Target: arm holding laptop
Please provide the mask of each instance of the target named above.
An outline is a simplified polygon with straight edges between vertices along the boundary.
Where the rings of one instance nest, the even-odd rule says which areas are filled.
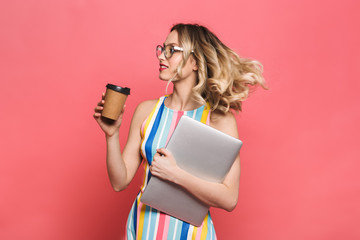
[[[222,183],[209,182],[191,174],[178,167],[174,158],[169,150],[163,149],[158,149],[158,153],[154,157],[150,170],[153,175],[165,180],[170,181],[184,188],[185,189],[202,202],[207,205],[213,207],[221,208],[228,211],[232,211],[235,207],[238,200],[238,196],[240,172],[240,159],[238,155],[230,170]],[[229,112],[223,115],[212,113],[212,118],[210,125],[215,128],[223,132],[236,138],[238,138],[237,125],[236,120],[232,113]]]

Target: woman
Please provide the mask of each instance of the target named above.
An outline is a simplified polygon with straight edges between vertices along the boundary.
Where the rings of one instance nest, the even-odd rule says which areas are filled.
[[[239,155],[222,183],[208,182],[190,174],[178,167],[171,153],[164,148],[179,119],[183,115],[190,116],[238,139],[237,125],[236,120],[231,110],[241,110],[241,102],[246,99],[249,91],[249,86],[258,84],[265,88],[264,83],[261,64],[255,61],[240,58],[236,53],[226,46],[211,32],[207,28],[194,24],[177,24],[172,28],[163,45],[156,48],[160,67],[159,79],[173,83],[173,93],[155,100],[148,100],[141,103],[137,106],[132,119],[127,143],[121,154],[119,142],[119,128],[121,124],[123,112],[116,122],[109,124],[100,117],[104,102],[104,93],[95,110],[94,117],[105,134],[107,146],[107,166],[109,178],[115,191],[120,191],[126,188],[133,178],[142,160],[144,159],[144,180],[141,190],[135,200],[129,215],[126,232],[127,239],[217,239],[209,212],[200,227],[196,227],[152,208],[141,203],[140,199],[148,181],[152,175],[179,185],[206,205],[232,211],[237,204],[240,172],[240,162]]]

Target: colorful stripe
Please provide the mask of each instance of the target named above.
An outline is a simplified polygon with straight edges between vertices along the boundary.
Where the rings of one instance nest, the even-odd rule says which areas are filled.
[[[140,149],[144,162],[144,176],[142,185],[139,194],[135,200],[129,215],[127,223],[126,238],[130,240],[134,239],[169,240],[181,240],[190,239],[199,240],[216,239],[215,230],[210,215],[206,216],[201,226],[197,227],[161,212],[155,209],[145,205],[140,200],[141,196],[151,176],[149,167],[156,152],[156,149],[165,147],[181,117],[185,115],[209,125],[210,115],[210,108],[209,104],[204,105],[196,109],[189,111],[178,111],[167,108],[164,103],[166,96],[159,98],[151,113],[143,123],[141,129],[141,134],[142,140]]]

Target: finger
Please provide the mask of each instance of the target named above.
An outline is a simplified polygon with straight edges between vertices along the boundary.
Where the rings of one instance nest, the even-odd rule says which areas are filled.
[[[94,113],[93,116],[94,118],[98,118],[102,115],[99,113]]]
[[[100,103],[99,101],[97,105],[99,106],[103,106],[105,102],[105,100],[101,100]]]
[[[152,175],[152,176],[156,176],[156,173],[152,167],[150,170],[150,171]]]
[[[96,112],[100,112],[104,109],[103,108],[102,106],[98,106],[94,108],[94,111]]]
[[[155,156],[153,157],[152,166],[156,166],[156,165],[158,161],[159,156]]]
[[[159,148],[161,149],[157,149],[157,153],[161,154],[159,155],[164,155],[165,156],[170,155],[170,153],[167,149],[163,148]]]
[[[158,172],[159,173],[156,168],[151,168],[150,170],[152,175],[154,176],[158,176]]]
[[[126,105],[124,105],[121,111],[121,114],[123,114],[125,110]]]
[[[102,95],[102,99],[105,99],[105,92],[103,92]]]

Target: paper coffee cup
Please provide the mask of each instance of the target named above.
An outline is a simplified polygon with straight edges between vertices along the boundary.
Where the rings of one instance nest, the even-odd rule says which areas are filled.
[[[113,120],[117,120],[122,110],[126,100],[127,96],[130,95],[130,89],[126,87],[122,87],[111,84],[107,84],[106,87],[105,102],[103,107],[102,116]]]

